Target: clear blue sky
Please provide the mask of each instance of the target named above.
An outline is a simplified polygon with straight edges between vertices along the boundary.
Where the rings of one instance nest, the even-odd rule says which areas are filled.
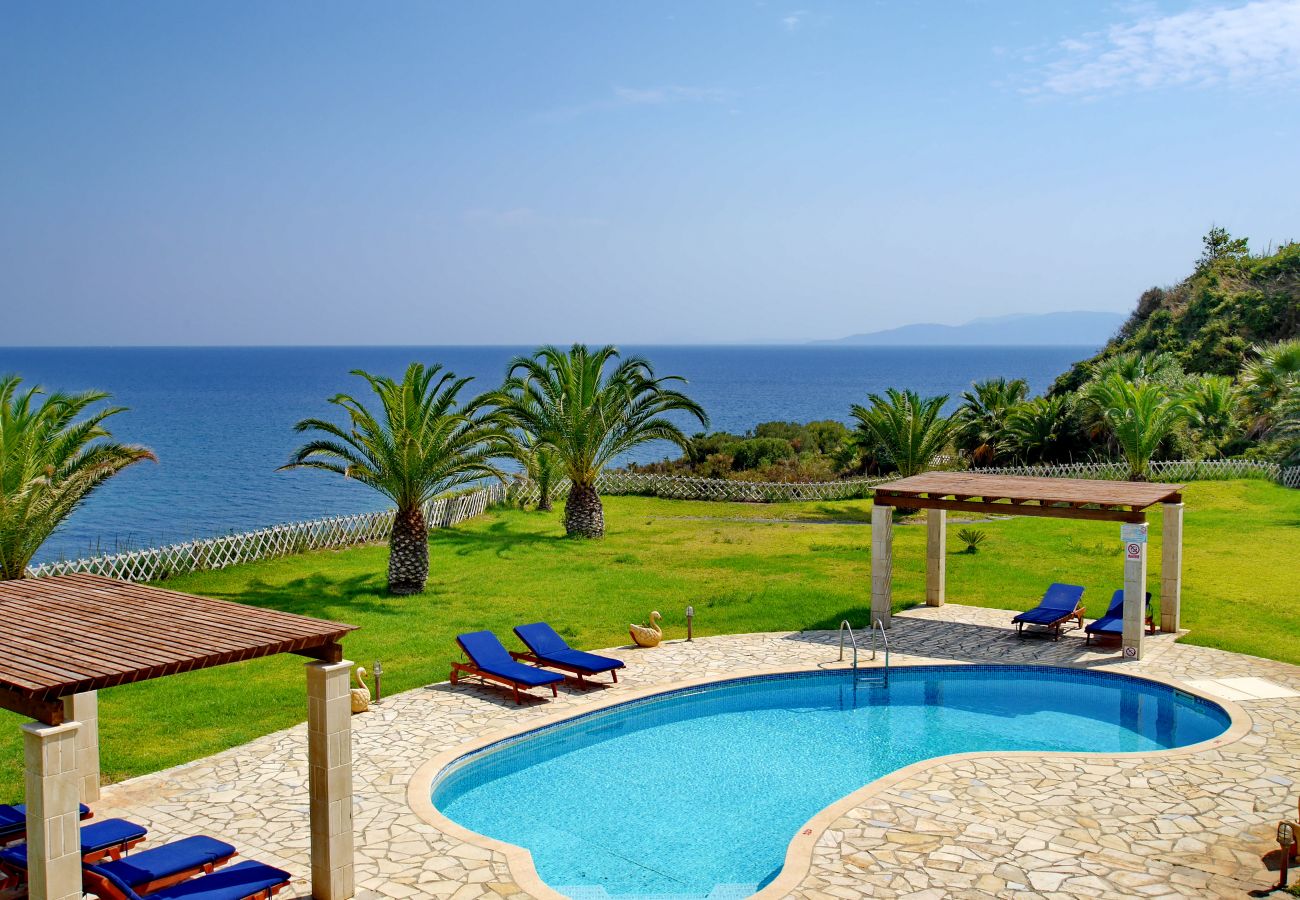
[[[0,17],[0,296],[5,344],[453,343],[803,341],[921,321],[960,322],[976,316],[1056,309],[1129,310],[1141,289],[1184,276],[1213,222],[1262,244],[1300,237],[1300,1],[1110,4],[1088,2],[776,3],[421,2],[407,3],[7,3]]]

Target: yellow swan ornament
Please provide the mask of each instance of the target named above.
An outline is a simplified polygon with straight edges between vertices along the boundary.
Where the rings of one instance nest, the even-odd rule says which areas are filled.
[[[363,667],[357,667],[355,674],[360,687],[350,689],[351,710],[354,714],[368,711],[371,701],[371,694],[365,681],[366,671]]]
[[[651,611],[650,616],[650,625],[631,624],[628,630],[633,641],[637,646],[649,648],[657,646],[663,640],[663,632],[657,621],[663,618],[658,611]]]

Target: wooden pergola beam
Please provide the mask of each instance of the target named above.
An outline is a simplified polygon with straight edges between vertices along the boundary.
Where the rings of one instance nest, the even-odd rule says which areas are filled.
[[[1146,521],[1145,511],[1111,508],[1093,508],[1073,506],[1035,505],[1029,501],[1019,503],[991,502],[987,500],[965,500],[895,494],[877,489],[875,493],[874,505],[883,506],[934,509],[987,514],[1008,514],[1043,517],[1138,523]]]
[[[11,690],[0,689],[0,707],[51,726],[60,725],[64,723],[64,703],[60,700],[49,701],[30,697]]]

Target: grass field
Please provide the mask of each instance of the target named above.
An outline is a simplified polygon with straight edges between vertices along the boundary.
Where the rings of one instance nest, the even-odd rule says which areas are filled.
[[[545,618],[578,646],[603,647],[627,643],[626,625],[660,609],[668,636],[684,636],[684,607],[695,605],[697,634],[831,628],[844,618],[863,623],[869,615],[870,506],[868,501],[757,505],[673,501],[628,497],[607,500],[608,536],[596,542],[564,540],[559,515],[504,509],[431,537],[431,579],[424,595],[393,599],[384,595],[385,547],[310,554],[174,579],[167,587],[361,625],[345,644],[350,658],[369,667],[376,657],[384,661],[386,694],[446,678],[456,632],[490,627],[505,638],[514,624]],[[1196,483],[1186,490],[1183,622],[1190,642],[1300,663],[1300,610],[1294,584],[1300,550],[1300,493],[1258,481]],[[101,692],[102,761],[105,775],[115,780],[198,758],[305,719],[303,660],[285,655]],[[1020,518],[979,524],[990,536],[977,555],[961,555],[956,523],[949,527],[948,594],[950,601],[1011,609],[1026,609],[1051,580],[1085,584],[1090,616],[1099,615],[1123,578],[1117,524]],[[905,608],[923,599],[924,527],[903,525],[895,529],[895,604]],[[20,799],[22,755],[17,716],[0,712],[0,800]],[[1159,513],[1152,517],[1149,580],[1159,594]]]

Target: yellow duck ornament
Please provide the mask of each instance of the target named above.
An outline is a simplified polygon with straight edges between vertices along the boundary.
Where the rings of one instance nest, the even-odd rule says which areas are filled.
[[[630,637],[637,646],[648,648],[657,646],[663,639],[663,630],[657,623],[662,617],[658,611],[651,611],[650,616],[650,625],[631,624],[629,628]]]

